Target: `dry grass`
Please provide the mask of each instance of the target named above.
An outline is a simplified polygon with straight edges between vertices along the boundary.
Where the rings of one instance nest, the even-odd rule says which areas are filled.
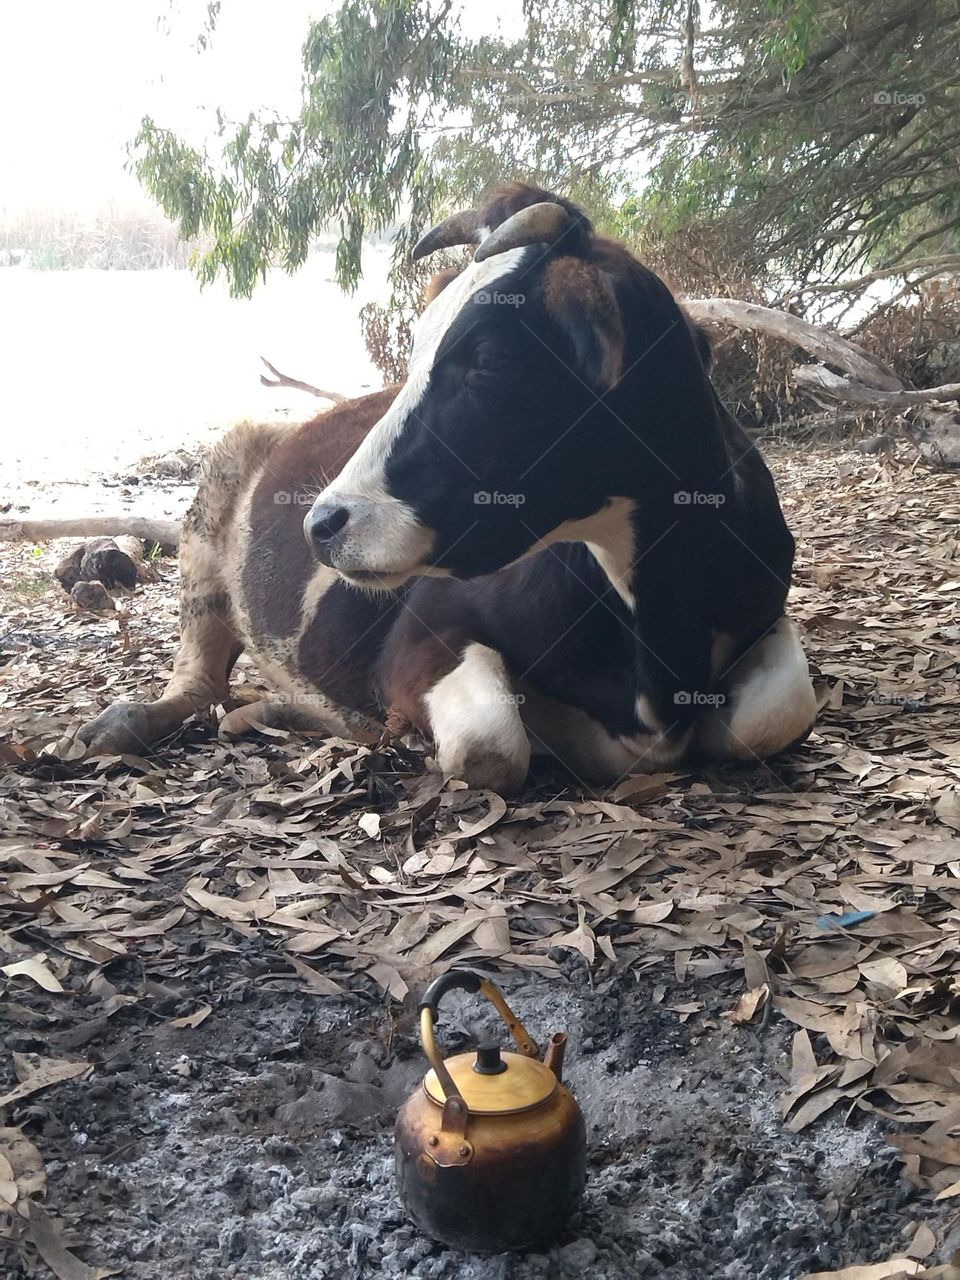
[[[138,270],[162,268],[183,268],[189,263],[197,245],[182,241],[172,223],[154,212],[109,206],[90,215],[64,210],[32,210],[7,215],[0,220],[0,251],[8,251],[15,256],[24,255],[23,261],[34,269],[52,270],[86,268],[121,270]]]

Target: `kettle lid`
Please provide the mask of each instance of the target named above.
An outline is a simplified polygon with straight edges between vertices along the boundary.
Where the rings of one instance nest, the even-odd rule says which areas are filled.
[[[464,1053],[447,1059],[445,1065],[471,1113],[492,1115],[517,1113],[538,1106],[552,1095],[559,1084],[554,1072],[540,1061],[523,1054],[509,1051],[501,1052],[498,1046],[486,1046],[475,1052]],[[428,1097],[441,1108],[445,1104],[445,1094],[435,1071],[431,1069],[424,1078],[423,1087]]]

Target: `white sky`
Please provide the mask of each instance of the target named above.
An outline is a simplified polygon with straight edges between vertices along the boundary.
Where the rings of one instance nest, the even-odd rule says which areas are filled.
[[[132,139],[144,114],[198,138],[206,134],[205,113],[218,105],[237,115],[260,105],[295,108],[300,92],[300,52],[310,16],[325,7],[323,0],[286,0],[269,6],[250,0],[226,0],[210,50],[198,54],[195,42],[203,24],[206,5],[195,0],[178,0],[173,9],[161,0],[9,0],[4,6],[0,44],[0,205],[9,209],[43,206],[86,208],[113,199],[141,200],[139,184],[124,172],[127,143]]]
[[[335,7],[335,0],[283,0],[269,5],[260,0],[224,0],[209,50],[197,53],[196,37],[203,28],[206,0],[5,0],[0,28],[0,211],[46,207],[87,210],[113,200],[136,203],[144,199],[135,178],[124,172],[127,146],[145,113],[198,141],[208,135],[212,111],[219,105],[228,116],[243,117],[249,109],[265,106],[293,112],[299,103],[301,50],[309,19]],[[488,29],[502,17],[515,29],[520,17],[521,0],[465,0],[466,24],[471,30]]]

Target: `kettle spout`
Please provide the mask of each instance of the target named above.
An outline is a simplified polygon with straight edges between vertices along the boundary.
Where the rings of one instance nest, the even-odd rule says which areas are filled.
[[[567,1033],[556,1033],[551,1036],[544,1058],[544,1063],[554,1074],[558,1082],[562,1084],[562,1069],[568,1038]]]

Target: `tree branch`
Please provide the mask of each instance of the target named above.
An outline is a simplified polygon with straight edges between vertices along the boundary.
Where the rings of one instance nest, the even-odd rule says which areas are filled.
[[[180,523],[176,521],[124,515],[37,520],[0,518],[0,541],[28,541],[37,542],[69,537],[114,537],[118,535],[130,535],[144,542],[160,545],[165,548],[177,548],[180,540]]]

